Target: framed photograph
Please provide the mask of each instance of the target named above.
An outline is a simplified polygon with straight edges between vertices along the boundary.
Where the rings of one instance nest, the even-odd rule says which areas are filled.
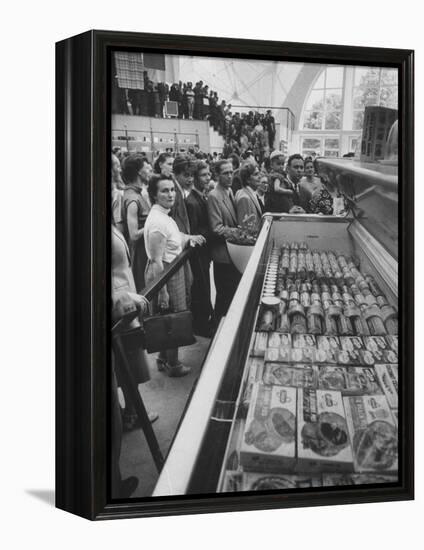
[[[98,31],[91,31],[56,43],[57,348],[56,365],[56,507],[92,520],[148,516],[406,500],[414,496],[413,259],[413,51],[405,50]]]

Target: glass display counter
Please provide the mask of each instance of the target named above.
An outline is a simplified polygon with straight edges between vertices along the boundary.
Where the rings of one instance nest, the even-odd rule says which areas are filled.
[[[398,337],[397,313],[398,285],[396,244],[386,246],[387,230],[383,239],[376,238],[381,226],[369,231],[361,218],[313,215],[265,214],[257,242],[226,317],[222,320],[203,365],[201,374],[152,496],[297,488],[302,487],[396,482],[398,441],[397,430]],[[397,236],[397,216],[394,222]]]

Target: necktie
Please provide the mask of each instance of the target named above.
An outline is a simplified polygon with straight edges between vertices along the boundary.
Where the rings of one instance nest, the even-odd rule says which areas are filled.
[[[257,196],[260,208],[262,213],[264,212],[264,203],[262,198],[258,196]]]

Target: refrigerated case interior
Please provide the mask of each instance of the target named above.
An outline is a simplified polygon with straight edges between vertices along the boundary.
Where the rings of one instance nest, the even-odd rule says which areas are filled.
[[[381,356],[380,351],[376,352],[378,358],[372,358],[368,348],[378,342],[386,348],[384,362],[392,364],[380,366],[396,375],[393,383],[397,383],[397,323],[396,319],[397,297],[397,263],[355,220],[283,217],[273,221],[269,234],[272,249],[263,268],[263,286],[257,301],[255,328],[251,341],[227,447],[225,452],[217,489],[222,492],[280,489],[321,486],[395,482],[397,473],[397,410],[391,409],[386,399],[384,384],[378,377],[375,365]],[[294,350],[293,344],[296,338],[305,342],[304,332],[316,350],[318,338],[330,338],[324,325],[313,334],[308,334],[309,324],[297,334],[279,332],[280,312],[289,310],[290,298],[287,281],[294,290],[295,297],[301,302],[301,289],[306,290],[306,282],[317,289],[331,290],[331,284],[324,275],[320,283],[302,266],[301,282],[298,278],[299,274],[288,276],[287,261],[282,275],[283,249],[290,255],[292,247],[321,253],[333,254],[336,259],[354,259],[365,289],[366,283],[362,276],[371,276],[375,284],[371,286],[375,294],[381,294],[380,305],[386,303],[392,314],[393,324],[380,323],[377,333],[364,322],[363,330],[345,327],[343,335],[339,331],[330,333],[339,343],[338,354],[343,354],[343,363],[337,363],[339,357],[321,358],[321,362],[300,354],[295,362],[292,357],[271,356],[272,341],[284,336],[287,350]],[[338,452],[337,446],[326,444],[323,435],[314,433],[324,448],[314,456],[325,460],[302,460],[301,453],[302,441],[305,437],[305,427],[301,433],[299,416],[307,391],[317,401],[324,388],[326,396],[335,396],[344,402],[339,415],[333,413],[332,419],[340,418],[339,432],[350,431],[349,438],[343,441]],[[345,419],[345,408],[349,408],[348,415],[352,416],[351,406],[359,405],[365,407],[370,399],[379,405],[378,411],[386,420],[379,426],[387,439],[384,458],[379,464],[375,457],[375,441],[370,441],[370,454],[367,460],[360,454],[359,464],[352,454],[347,454],[344,461],[339,459],[342,449],[361,453],[366,439],[372,431],[367,426],[354,442],[354,426]],[[282,404],[276,407],[270,395],[276,389],[285,395],[294,385],[297,389],[298,403],[295,412]],[[353,338],[362,347],[365,357],[347,358],[339,339],[350,343]],[[281,451],[291,439],[296,442],[295,461],[290,463]],[[338,265],[338,280],[332,278],[331,283],[339,288],[340,299],[346,278],[342,278],[342,265]],[[272,328],[265,325],[266,330],[262,332],[264,317],[274,306],[275,322]],[[351,381],[358,382],[358,372],[373,378],[360,388]],[[284,374],[283,381],[269,378],[271,367]],[[265,334],[265,349],[255,349],[255,343]],[[277,432],[270,421],[272,410],[279,421]],[[343,388],[344,370],[349,374],[350,388]],[[370,304],[377,303],[374,295],[370,293]],[[246,452],[246,439],[251,443],[250,452]],[[305,292],[305,311],[310,303]],[[284,298],[278,306],[278,295]],[[293,329],[293,322],[289,322],[289,328]],[[397,386],[391,390],[397,394]]]

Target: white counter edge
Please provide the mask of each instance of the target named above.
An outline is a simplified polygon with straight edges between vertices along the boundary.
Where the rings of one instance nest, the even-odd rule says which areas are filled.
[[[248,297],[268,235],[272,221],[266,217],[256,244],[227,314],[216,335],[204,363],[202,371],[190,403],[167,458],[154,490],[152,496],[159,496],[182,495],[186,493],[192,472],[200,450],[207,425],[211,416],[233,343],[233,337],[238,330],[241,310],[245,307]],[[215,345],[219,341],[219,348]]]

